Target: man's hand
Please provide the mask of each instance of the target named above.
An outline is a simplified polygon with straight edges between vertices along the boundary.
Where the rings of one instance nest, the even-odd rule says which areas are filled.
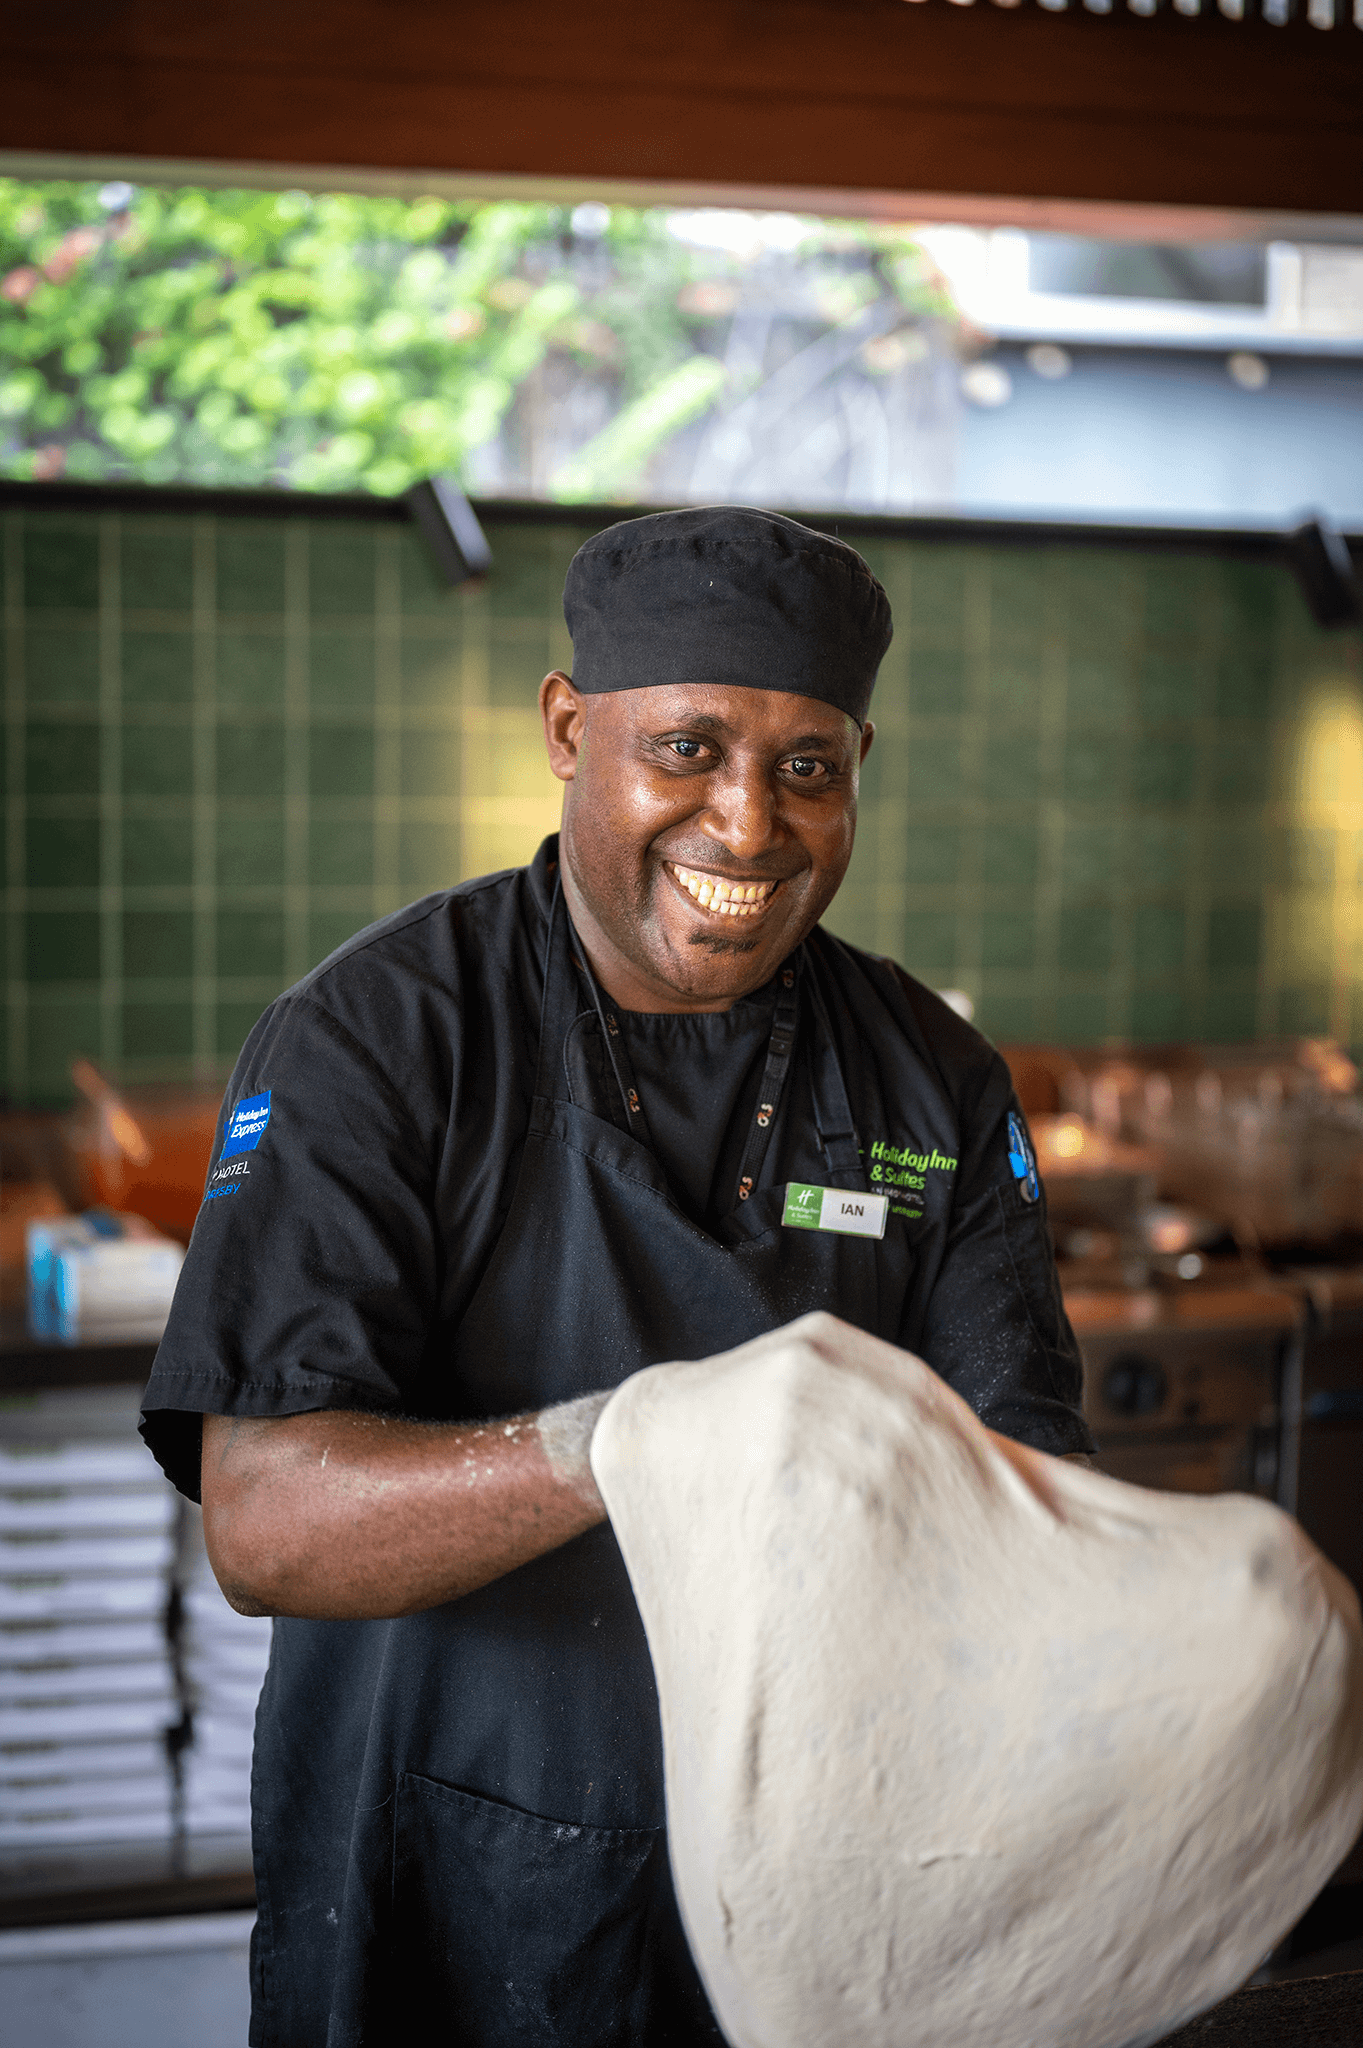
[[[202,1484],[205,1538],[210,1562],[228,1600],[239,1612],[314,1618],[386,1618],[411,1613],[460,1597],[571,1539],[606,1518],[586,1454],[606,1393],[541,1412],[477,1425],[433,1425],[348,1411],[324,1411],[283,1418],[203,1417]]]

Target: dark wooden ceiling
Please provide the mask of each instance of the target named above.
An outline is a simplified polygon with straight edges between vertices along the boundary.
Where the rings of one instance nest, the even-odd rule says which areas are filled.
[[[1023,197],[1363,214],[1363,32],[1200,16],[1063,13],[899,0],[622,0],[278,0],[10,0],[0,15],[0,147],[6,150],[629,181]]]

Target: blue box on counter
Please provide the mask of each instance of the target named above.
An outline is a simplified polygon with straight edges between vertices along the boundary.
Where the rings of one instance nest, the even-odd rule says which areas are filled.
[[[27,1227],[27,1309],[30,1334],[38,1341],[63,1344],[156,1342],[163,1332],[184,1252],[179,1244],[155,1231],[142,1217],[94,1209],[82,1215],[33,1220]]]

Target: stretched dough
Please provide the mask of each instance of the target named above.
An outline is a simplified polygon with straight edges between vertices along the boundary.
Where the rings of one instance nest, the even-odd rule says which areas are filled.
[[[1123,2048],[1152,2042],[1243,1982],[1343,1858],[1363,1822],[1363,1652],[1354,1592],[1283,1513],[1252,1497],[1189,1498],[1145,1491],[1025,1449],[990,1432],[924,1364],[825,1315],[811,1316],[719,1358],[644,1370],[612,1396],[595,1431],[590,1458],[640,1602],[661,1695],[671,1859],[690,1943],[721,2024],[735,2048]]]

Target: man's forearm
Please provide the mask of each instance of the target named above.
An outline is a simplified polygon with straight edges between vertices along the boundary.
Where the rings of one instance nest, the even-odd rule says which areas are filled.
[[[592,1428],[605,1394],[546,1411],[477,1425],[430,1425],[348,1411],[326,1411],[285,1418],[204,1417],[202,1479],[205,1538],[210,1561],[229,1601],[241,1612],[321,1618],[377,1618],[411,1613],[462,1596],[580,1534],[605,1517],[586,1457]]]

